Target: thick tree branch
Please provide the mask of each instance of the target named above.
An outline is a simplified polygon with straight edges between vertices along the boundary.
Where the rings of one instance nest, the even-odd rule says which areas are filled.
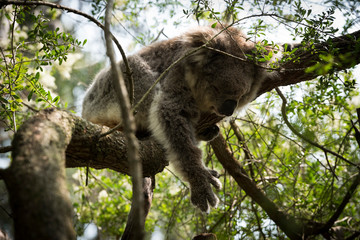
[[[127,141],[123,133],[119,131],[113,133],[102,138],[99,138],[100,134],[110,129],[107,127],[101,126],[90,123],[83,119],[72,115],[64,111],[60,111],[64,118],[73,120],[75,125],[71,132],[72,136],[70,143],[67,147],[66,152],[66,167],[70,168],[77,167],[89,167],[97,169],[110,169],[127,175],[131,175],[127,158]],[[143,166],[143,175],[148,177],[153,176],[162,171],[168,165],[168,161],[165,158],[163,149],[158,143],[150,139],[147,140],[139,141],[139,157]],[[40,113],[47,115],[52,113],[47,111]]]
[[[24,123],[14,137],[13,144],[13,160],[11,166],[1,174],[7,186],[14,219],[15,239],[75,239],[72,221],[73,217],[72,208],[65,180],[65,167],[81,167],[88,166],[96,168],[109,168],[119,172],[129,174],[129,168],[126,153],[126,147],[127,143],[122,133],[118,132],[99,139],[98,137],[102,130],[109,129],[91,124],[80,118],[63,111],[48,109],[40,113]],[[143,176],[152,176],[163,170],[167,163],[164,157],[163,151],[159,145],[151,141],[142,141],[140,145],[139,154],[146,170]]]
[[[76,239],[72,221],[73,216],[71,203],[66,185],[65,172],[65,149],[70,140],[71,135],[67,133],[71,131],[72,124],[69,119],[63,119],[59,113],[52,116],[52,121],[48,121],[44,116],[41,118],[33,118],[23,124],[14,137],[12,154],[13,160],[11,166],[4,172],[4,179],[7,186],[14,221],[15,239],[27,239],[31,240],[42,239],[48,239],[65,240]],[[62,121],[63,130],[55,121]]]
[[[327,42],[316,44],[311,49],[310,46],[305,47],[300,47],[294,54],[293,59],[297,59],[294,61],[290,61],[281,66],[278,77],[270,79],[266,79],[259,90],[258,96],[275,88],[281,86],[285,86],[295,84],[304,81],[311,80],[321,75],[316,72],[307,73],[305,70],[316,63],[323,62],[320,57],[321,54],[327,54],[332,50],[336,56],[334,56],[333,68],[333,72],[344,70],[352,67],[360,63],[360,31],[357,31],[350,34],[334,38],[330,38]]]

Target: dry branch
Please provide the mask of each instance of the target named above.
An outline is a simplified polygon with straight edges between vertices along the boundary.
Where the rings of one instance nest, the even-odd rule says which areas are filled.
[[[128,144],[127,148],[128,150],[127,160],[128,158],[132,179],[132,203],[131,212],[128,217],[133,216],[133,220],[131,221],[134,237],[133,239],[143,240],[144,238],[145,215],[143,206],[144,204],[142,176],[142,167],[138,152],[138,141],[135,136],[136,129],[135,120],[131,110],[131,105],[124,79],[122,76],[122,72],[120,69],[120,65],[117,63],[112,45],[112,36],[110,32],[111,14],[114,3],[114,0],[108,0],[107,6],[105,12],[105,37],[107,53],[110,60],[113,79],[112,79],[120,109],[124,131]]]

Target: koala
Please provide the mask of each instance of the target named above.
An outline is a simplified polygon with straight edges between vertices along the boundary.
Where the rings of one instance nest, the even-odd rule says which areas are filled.
[[[135,117],[138,137],[151,136],[165,148],[167,159],[190,185],[191,203],[205,212],[209,211],[211,207],[216,207],[219,201],[211,186],[221,189],[218,172],[206,168],[202,161],[202,153],[198,146],[200,140],[209,141],[218,136],[219,130],[216,124],[212,124],[204,130],[196,131],[197,125],[204,121],[201,117],[211,114],[216,116],[220,120],[231,115],[236,111],[242,108],[256,97],[258,89],[266,78],[274,77],[274,73],[266,70],[270,62],[257,64],[253,61],[247,61],[247,57],[254,54],[255,44],[247,39],[241,31],[233,27],[227,29],[207,27],[200,27],[175,38],[154,43],[144,48],[137,53],[127,58],[133,73],[135,104],[163,72],[174,62],[182,57],[187,56],[168,71],[137,110]],[[112,85],[112,76],[109,68],[99,73],[86,93],[83,104],[82,116],[92,122],[113,127],[122,121],[115,89]],[[205,44],[206,45],[190,55],[189,52]],[[125,72],[124,64],[120,62],[121,70]]]

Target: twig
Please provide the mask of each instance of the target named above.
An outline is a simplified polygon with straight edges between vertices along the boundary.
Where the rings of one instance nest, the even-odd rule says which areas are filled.
[[[333,225],[343,211],[345,207],[348,203],[354,194],[357,187],[360,183],[360,172],[358,173],[357,173],[354,180],[344,197],[341,203],[338,207],[335,212],[331,217],[325,224],[321,230],[319,231],[323,232],[328,231]]]
[[[37,113],[40,111],[34,108],[28,104],[23,102],[22,104],[28,108],[32,111]]]
[[[111,12],[113,4],[113,0],[108,0],[108,1],[105,13],[105,35],[107,54],[111,63],[111,69],[113,76],[113,85],[120,104],[121,115],[123,119],[125,133],[128,144],[128,159],[131,172],[133,188],[132,210],[134,221],[132,221],[132,229],[135,239],[143,240],[144,236],[144,208],[143,210],[144,198],[142,188],[143,187],[142,178],[142,165],[139,159],[138,147],[139,148],[137,140],[135,136],[135,125],[134,116],[132,115],[130,102],[128,98],[128,94],[124,80],[119,66],[116,62],[111,39],[112,36],[110,32]]]
[[[165,28],[162,28],[157,35],[154,40],[151,41],[151,43],[153,43],[157,41],[161,35],[161,34],[165,34],[163,33],[164,29]]]
[[[251,208],[255,216],[256,220],[259,233],[262,237],[262,239],[266,239],[266,235],[264,233],[261,225],[261,221],[259,215],[258,217],[259,212],[254,204],[254,200],[252,200],[251,203]]]
[[[123,123],[122,122],[118,124],[117,125],[106,132],[99,135],[99,138],[105,137],[105,136],[113,133],[123,126]]]
[[[12,146],[6,146],[4,147],[0,147],[0,153],[6,153],[12,151]]]
[[[234,132],[234,133],[241,145],[240,146],[244,152],[245,156],[245,160],[248,162],[250,173],[250,175],[254,182],[255,181],[256,181],[254,172],[253,167],[255,161],[254,161],[255,159],[247,145],[244,138],[239,131],[239,130],[234,122],[235,121],[230,121],[230,123],[231,127]]]
[[[12,57],[10,61],[13,69],[16,61],[15,60],[14,42],[14,32],[16,20],[17,13],[18,7],[15,7],[14,15],[13,18],[13,22],[11,26],[11,53]],[[14,132],[17,132],[16,117],[16,110],[12,111],[12,116],[13,126]],[[9,77],[9,93],[11,97],[12,95],[12,84],[15,84],[16,79],[14,82],[12,82]]]

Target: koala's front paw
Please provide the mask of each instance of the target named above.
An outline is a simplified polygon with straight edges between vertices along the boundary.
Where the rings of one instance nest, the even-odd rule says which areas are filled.
[[[219,127],[215,125],[213,125],[200,132],[197,133],[197,137],[199,140],[206,141],[210,141],[214,139],[214,138],[218,136],[219,132]]]
[[[216,171],[212,170],[203,169],[202,173],[197,171],[196,176],[192,176],[190,181],[191,196],[191,200],[192,204],[200,208],[201,211],[206,212],[210,211],[210,207],[216,207],[219,201],[219,200],[213,191],[210,185],[213,185],[218,191],[221,187],[221,183],[218,178],[219,174]]]

